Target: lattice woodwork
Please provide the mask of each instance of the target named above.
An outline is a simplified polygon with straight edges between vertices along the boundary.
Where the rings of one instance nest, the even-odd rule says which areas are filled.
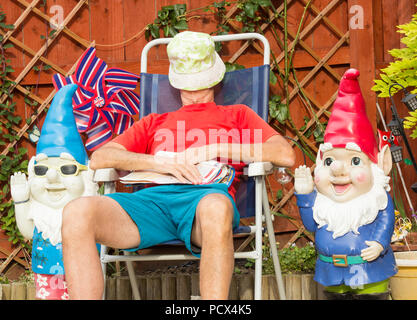
[[[289,96],[284,98],[290,103],[290,112],[295,112],[293,108],[300,108],[299,112],[311,118],[301,132],[303,136],[308,130],[314,127],[315,121],[310,109],[304,106],[302,110],[299,106],[299,98],[302,94],[308,99],[315,116],[322,121],[327,121],[330,109],[337,95],[337,88],[333,92],[329,92],[325,102],[310,90],[309,85],[322,75],[326,74],[329,83],[336,84],[340,81],[341,71],[329,62],[342,49],[350,45],[351,35],[348,29],[339,27],[334,18],[329,17],[342,6],[347,6],[348,0],[311,1],[307,0],[288,0],[288,13],[297,12],[293,9],[308,6],[306,14],[307,19],[301,29],[297,40],[293,29],[288,29],[288,49],[296,48],[296,52],[303,52],[314,60],[314,66],[297,70],[299,85],[291,74],[289,81]],[[15,31],[32,15],[41,21],[51,23],[50,17],[38,9],[40,0],[34,0],[30,2],[23,0],[13,0],[25,9],[14,23],[16,28],[6,33],[0,33],[4,38],[3,43],[10,42],[32,57],[24,69],[12,80],[16,82],[12,89],[39,103],[37,115],[32,115],[29,124],[13,127],[20,139],[11,143],[3,149],[1,154],[7,154],[12,147],[19,143],[22,137],[27,137],[27,131],[33,124],[50,103],[54,95],[54,90],[44,99],[32,92],[28,91],[22,83],[30,70],[39,62],[50,65],[54,71],[66,76],[72,73],[75,67],[76,62],[70,70],[66,71],[57,63],[48,59],[45,53],[49,47],[64,36],[79,44],[83,49],[96,45],[84,39],[71,30],[68,25],[89,1],[85,0],[78,1],[72,10],[66,17],[64,22],[39,50],[34,50],[14,36]],[[326,50],[325,54],[314,47],[309,39],[319,28],[325,28],[336,39]],[[273,212],[285,214],[291,216],[288,207],[294,207],[294,188],[288,187],[282,199],[277,203],[271,197],[270,202]],[[264,49],[256,42],[246,41],[230,55],[229,62],[236,62],[250,50],[262,53]],[[271,27],[275,28],[282,34],[284,27],[283,19],[271,10],[267,12],[270,21],[262,25],[261,30],[270,39]],[[296,219],[289,219],[290,223],[294,225],[297,230],[285,246],[288,246],[304,233],[309,239],[314,240],[312,236],[305,232],[301,221]],[[240,27],[233,19],[238,9],[237,4],[233,4],[228,10],[224,23],[229,25],[234,32],[239,32]],[[278,52],[274,52],[275,61],[271,61],[271,69],[282,73],[284,56],[282,49]],[[312,139],[303,138],[304,142],[316,153],[318,144]],[[300,140],[289,124],[286,124],[285,129],[293,139]],[[163,1],[164,4],[181,3],[191,4],[191,1]],[[277,13],[282,13],[285,7],[280,0],[280,6],[276,9]],[[160,10],[160,5],[155,2],[156,10]],[[202,27],[199,31],[210,32]],[[147,23],[151,23],[153,19],[149,18]],[[128,4],[129,9],[134,4]],[[4,102],[4,95],[0,100]],[[116,53],[120,55],[120,50]],[[139,60],[139,50],[137,57]],[[0,118],[2,122],[6,120]],[[295,148],[295,143],[291,143]]]
[[[20,84],[31,69],[40,61],[50,66],[58,73],[67,76],[74,72],[76,66],[76,62],[68,72],[61,68],[55,63],[43,56],[46,51],[54,42],[58,41],[60,33],[63,32],[82,46],[86,48],[94,46],[94,42],[88,43],[85,40],[69,30],[67,26],[88,0],[83,0],[79,1],[65,18],[61,25],[57,26],[56,30],[52,37],[48,38],[41,48],[37,51],[32,49],[14,37],[12,35],[25,20],[31,12],[49,23],[52,19],[35,7],[39,2],[39,0],[33,0],[30,4],[22,0],[17,1],[26,7],[24,11],[14,24],[15,28],[5,33],[0,30],[0,33],[3,37],[2,45],[9,41],[32,56],[31,60],[15,79],[9,79],[14,82],[9,91],[17,90],[40,104],[35,115],[31,115],[30,122],[25,124],[21,127],[13,126],[12,128],[17,131],[18,140],[13,141],[6,146],[0,154],[4,155],[8,154],[13,147],[18,143],[21,137],[27,137],[27,131],[32,126],[35,121],[49,105],[55,93],[53,89],[46,99],[44,99],[30,92],[22,86]],[[7,96],[3,95],[0,99],[0,103],[4,102]],[[1,122],[8,121],[5,119],[0,119]]]
[[[30,117],[30,121],[21,126],[13,125],[11,128],[17,132],[18,139],[10,143],[2,150],[1,154],[6,155],[19,143],[22,137],[28,138],[27,132],[35,122],[49,106],[55,94],[53,89],[45,99],[34,93],[29,91],[21,84],[32,68],[39,62],[49,65],[55,72],[67,76],[73,73],[77,64],[77,60],[67,72],[45,56],[48,48],[61,39],[60,33],[63,33],[84,48],[88,48],[95,45],[95,43],[87,41],[70,30],[67,26],[82,9],[84,5],[88,3],[88,0],[79,0],[73,8],[67,15],[61,25],[57,26],[54,35],[48,38],[39,50],[34,50],[13,36],[13,35],[26,20],[33,14],[42,20],[51,23],[51,18],[36,7],[40,2],[40,0],[34,0],[30,3],[23,0],[15,0],[21,5],[26,8],[13,24],[15,29],[6,32],[0,31],[0,33],[3,37],[2,44],[11,43],[18,48],[32,57],[20,73],[13,79],[7,79],[15,82],[10,88],[10,94],[16,91],[38,103],[37,112]],[[29,263],[24,259],[20,259],[18,255],[22,248],[20,246],[10,252],[4,248],[0,248],[0,252],[7,256],[0,266],[0,273],[2,273],[13,261],[28,269]],[[6,100],[7,95],[0,96],[0,104]],[[8,119],[0,118],[0,122],[5,123]]]
[[[315,109],[315,114],[318,119],[324,117],[328,118],[329,110],[337,96],[337,90],[332,94],[324,104],[320,103],[310,94],[306,88],[307,84],[314,80],[317,75],[324,70],[331,78],[335,83],[339,83],[342,75],[328,64],[331,57],[344,45],[349,45],[350,35],[349,30],[342,31],[326,16],[346,0],[332,0],[321,10],[314,5],[314,1],[300,0],[289,0],[287,3],[289,8],[287,12],[292,9],[289,7],[297,2],[305,6],[309,3],[308,12],[315,17],[305,27],[303,27],[296,42],[296,33],[288,29],[288,36],[292,39],[288,44],[288,50],[293,49],[295,45],[297,50],[303,50],[309,54],[317,63],[300,81],[298,86],[295,79],[291,76],[289,82],[292,87],[289,96],[285,98],[290,102],[290,110],[292,105],[293,100],[299,95],[301,89]],[[305,37],[313,32],[318,25],[325,25],[339,40],[330,48],[326,54],[322,57],[304,41]],[[292,187],[277,204],[270,198],[273,213],[279,212],[289,215],[284,206],[294,200],[294,188]],[[261,30],[265,35],[273,23],[282,33],[284,29],[284,22],[278,15],[269,9],[269,22],[262,25]],[[263,52],[263,48],[255,42],[250,41],[246,41],[232,56],[229,60],[232,64],[251,47],[261,53]],[[285,246],[287,247],[296,240],[303,232],[310,240],[314,240],[313,236],[306,232],[300,220],[289,219],[290,222],[297,227],[297,231],[291,238]],[[227,13],[224,23],[227,23],[233,30],[237,31],[241,29],[232,18],[238,9],[238,5],[236,3]],[[282,63],[284,58],[284,52],[279,53],[275,52],[276,59],[271,62],[271,71],[276,70],[281,73],[283,73]],[[301,133],[304,134],[315,124],[315,119],[312,115],[305,128]],[[313,151],[318,152],[317,143],[306,138],[305,141]],[[300,138],[295,134],[289,125],[285,127],[293,133],[293,137],[297,142]],[[283,3],[276,11],[280,15],[284,9]],[[314,163],[311,168],[314,170]],[[294,142],[290,143],[294,146]]]

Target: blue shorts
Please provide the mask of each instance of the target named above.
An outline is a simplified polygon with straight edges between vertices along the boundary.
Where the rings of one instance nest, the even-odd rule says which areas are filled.
[[[201,199],[206,195],[215,193],[227,196],[230,200],[234,208],[233,229],[238,228],[240,216],[233,199],[227,190],[227,185],[223,184],[210,184],[208,185],[161,185],[142,189],[133,193],[115,193],[105,195],[118,202],[121,206],[130,216],[137,226],[140,234],[140,245],[135,248],[123,249],[127,251],[134,251],[146,248],[169,241],[176,240],[180,240],[184,242],[187,249],[195,256],[200,257],[200,251],[191,245],[191,233],[197,206]]]

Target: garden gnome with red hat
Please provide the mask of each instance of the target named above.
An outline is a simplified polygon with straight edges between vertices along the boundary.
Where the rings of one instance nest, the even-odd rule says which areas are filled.
[[[326,296],[331,299],[388,299],[388,279],[398,272],[390,243],[395,221],[393,202],[389,194],[389,173],[393,164],[388,144],[379,151],[372,126],[366,114],[365,105],[358,82],[359,70],[349,69],[345,73],[340,83],[339,91],[324,136],[324,143],[320,145],[313,178],[309,167],[301,166],[295,170],[295,187],[297,202],[302,220],[307,230],[315,233],[315,243],[318,254],[314,279],[326,287]]]

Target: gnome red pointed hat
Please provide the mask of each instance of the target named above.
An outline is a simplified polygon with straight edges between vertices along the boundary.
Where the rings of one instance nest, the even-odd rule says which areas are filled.
[[[339,86],[338,97],[337,95],[329,121],[325,131],[324,140],[324,144],[336,148],[343,148],[356,149],[360,148],[360,151],[366,154],[372,162],[377,163],[377,158],[378,150],[373,128],[367,116],[365,106],[365,102],[362,96],[358,80],[359,75],[359,71],[355,69],[350,69],[345,72]]]

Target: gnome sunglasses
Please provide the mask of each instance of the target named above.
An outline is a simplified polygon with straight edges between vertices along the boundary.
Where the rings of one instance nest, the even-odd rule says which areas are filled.
[[[59,166],[59,171],[63,176],[73,176],[78,175],[79,171],[84,171],[88,169],[88,167],[84,165],[80,164],[63,164]],[[35,166],[34,164],[34,169],[35,175],[40,176],[45,176],[50,167],[51,168],[58,169],[56,166],[49,165],[45,164],[36,164]]]

